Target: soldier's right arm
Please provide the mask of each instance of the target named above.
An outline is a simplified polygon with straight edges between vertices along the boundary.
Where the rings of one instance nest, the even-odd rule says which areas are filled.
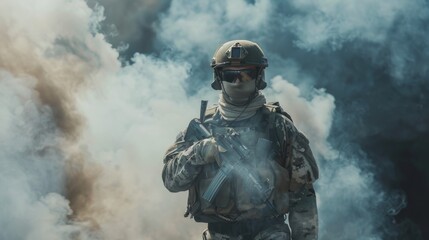
[[[183,133],[178,135],[175,143],[168,149],[165,155],[163,160],[164,166],[162,173],[162,178],[165,186],[169,191],[174,192],[183,191],[187,190],[192,186],[194,181],[200,172],[202,167],[202,166],[191,164],[192,160],[195,160],[196,156],[193,150],[193,143],[185,141],[184,138]]]

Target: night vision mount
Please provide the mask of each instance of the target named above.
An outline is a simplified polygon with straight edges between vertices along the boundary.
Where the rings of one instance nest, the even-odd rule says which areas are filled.
[[[229,60],[231,60],[231,63],[234,64],[238,64],[248,55],[248,51],[238,42],[233,45],[226,51],[226,55]]]

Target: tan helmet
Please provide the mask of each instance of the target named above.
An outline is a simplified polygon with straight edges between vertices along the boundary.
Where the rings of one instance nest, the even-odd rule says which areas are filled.
[[[255,66],[259,69],[259,73],[257,79],[256,85],[258,89],[264,89],[267,85],[264,79],[264,69],[268,66],[268,62],[264,55],[262,50],[257,43],[252,42],[247,40],[233,40],[225,43],[215,51],[214,55],[212,59],[211,66],[214,70],[214,77],[213,81],[211,85],[213,89],[217,90],[221,90],[221,83],[220,85],[221,78],[220,72],[223,67],[230,66]]]

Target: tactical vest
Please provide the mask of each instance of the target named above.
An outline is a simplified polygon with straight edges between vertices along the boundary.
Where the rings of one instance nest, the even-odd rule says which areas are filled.
[[[229,123],[220,119],[220,115],[217,111],[216,107],[207,110],[205,125],[211,132],[215,136],[219,134],[226,134],[231,127],[239,134],[240,142],[248,148],[252,157],[245,163],[247,167],[253,169],[261,183],[270,191],[269,197],[266,199],[257,198],[254,187],[249,185],[248,176],[243,176],[235,172],[230,176],[222,186],[212,203],[205,201],[202,197],[219,169],[218,163],[209,164],[204,166],[193,187],[189,190],[188,201],[188,209],[185,216],[190,215],[198,222],[241,221],[239,220],[274,217],[282,215],[288,212],[289,202],[289,198],[288,194],[290,181],[290,172],[287,167],[284,159],[279,156],[278,145],[273,137],[274,125],[274,118],[277,112],[287,116],[290,120],[290,116],[283,111],[277,103],[266,105],[257,112],[256,115],[247,120],[245,120],[228,125]],[[267,140],[271,143],[267,146]]]

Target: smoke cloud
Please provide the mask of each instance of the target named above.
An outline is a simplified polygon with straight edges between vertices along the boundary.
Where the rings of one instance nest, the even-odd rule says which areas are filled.
[[[199,101],[204,98],[215,104],[218,93],[208,88],[212,73],[208,65],[212,54],[221,43],[231,39],[248,39],[259,43],[270,61],[266,74],[269,87],[264,91],[269,101],[278,101],[292,116],[296,125],[309,138],[321,171],[321,178],[316,184],[320,217],[320,239],[423,239],[427,219],[421,213],[427,199],[409,185],[428,186],[426,150],[429,116],[427,104],[429,85],[427,81],[429,52],[425,37],[429,15],[426,2],[398,0],[387,2],[330,1],[322,3],[300,0],[283,3],[275,1],[153,1],[62,1],[45,0],[35,3],[7,1],[0,2],[0,100],[2,107],[0,111],[0,225],[6,226],[0,234],[1,239],[198,239],[205,226],[182,217],[187,193],[170,194],[161,182],[162,156],[175,137],[199,111]]]
[[[155,24],[170,5],[170,0],[129,0],[125,1],[103,0],[89,0],[86,1],[91,8],[96,9],[103,5],[103,8],[105,17],[104,21],[100,23],[100,30],[104,32],[107,40],[118,49],[125,60],[129,60],[135,52],[146,53],[152,52],[153,48],[157,46],[156,42],[157,32]]]

